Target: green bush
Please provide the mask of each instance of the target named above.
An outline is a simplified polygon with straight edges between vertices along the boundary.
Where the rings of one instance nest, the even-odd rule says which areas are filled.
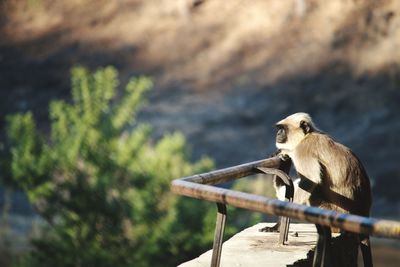
[[[174,197],[169,190],[170,181],[175,178],[211,169],[213,165],[211,159],[205,158],[193,164],[188,161],[190,155],[184,137],[178,133],[168,134],[155,143],[150,138],[151,126],[136,122],[135,115],[144,102],[144,95],[152,86],[151,81],[144,77],[130,79],[122,95],[117,96],[118,79],[116,70],[110,66],[91,73],[80,66],[72,69],[72,102],[55,101],[50,104],[51,129],[48,137],[37,131],[32,113],[18,114],[7,117],[7,142],[2,152],[5,156],[1,162],[4,173],[12,178],[7,181],[24,190],[33,206],[47,222],[41,238],[33,240],[33,251],[19,260],[16,266],[108,266],[173,266],[185,259],[192,258],[211,245],[215,216],[215,207],[211,204],[185,198]]]

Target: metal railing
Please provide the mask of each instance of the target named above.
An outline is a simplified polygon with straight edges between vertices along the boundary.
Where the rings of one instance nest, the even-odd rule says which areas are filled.
[[[341,213],[329,210],[292,203],[290,197],[293,197],[291,181],[287,181],[288,177],[287,174],[290,168],[290,163],[288,165],[278,157],[274,157],[205,173],[182,178],[172,181],[171,190],[177,194],[217,203],[217,219],[214,240],[211,266],[219,266],[220,262],[224,230],[226,219],[226,205],[231,205],[236,207],[278,216],[282,216],[279,243],[284,244],[287,239],[287,235],[289,222],[287,218],[310,222],[316,224],[319,237],[317,243],[313,266],[329,266],[329,245],[331,236],[330,227],[338,228],[342,230],[359,234],[390,238],[400,238],[400,222],[386,220]],[[213,186],[214,185],[230,181],[259,173],[270,173],[279,176],[286,186],[286,202],[266,197]]]

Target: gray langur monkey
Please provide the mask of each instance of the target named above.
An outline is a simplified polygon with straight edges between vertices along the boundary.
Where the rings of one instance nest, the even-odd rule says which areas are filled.
[[[295,188],[294,203],[310,205],[346,213],[350,213],[363,216],[369,216],[372,200],[372,196],[369,178],[361,162],[350,149],[341,144],[336,142],[328,135],[320,131],[314,124],[310,116],[305,113],[295,113],[280,121],[276,125],[277,129],[276,142],[277,147],[281,156],[287,155],[292,161],[299,177],[294,182]],[[282,198],[282,188],[277,186],[277,192],[278,198]]]
[[[344,213],[349,213],[369,217],[372,200],[372,196],[369,178],[361,162],[349,148],[335,141],[328,135],[320,131],[314,124],[309,114],[305,113],[295,113],[278,122],[276,125],[277,130],[276,139],[276,146],[281,157],[289,157],[293,163],[299,178],[294,181],[295,190],[294,197],[294,202],[300,204],[304,204],[337,211]],[[284,200],[285,192],[285,186],[279,182],[279,178],[274,180],[278,199]],[[368,236],[360,236],[363,255],[367,250],[367,257],[370,257],[369,239]],[[277,226],[261,229],[261,231],[272,231],[278,228]],[[369,259],[372,266],[372,259]]]

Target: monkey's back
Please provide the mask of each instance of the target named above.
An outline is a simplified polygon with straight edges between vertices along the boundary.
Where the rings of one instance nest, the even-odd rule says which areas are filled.
[[[310,200],[310,204],[342,212],[347,212],[359,215],[369,216],[370,209],[372,201],[372,197],[369,178],[362,163],[350,149],[343,145],[334,141],[331,137],[325,134],[315,132],[309,134],[302,142],[298,148],[303,151],[302,159],[312,161],[318,161],[320,169],[320,178],[317,193],[313,194]]]

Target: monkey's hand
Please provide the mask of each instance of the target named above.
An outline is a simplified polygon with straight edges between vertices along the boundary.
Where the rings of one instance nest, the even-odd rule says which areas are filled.
[[[281,160],[286,161],[290,159],[290,158],[287,154],[283,153],[284,152],[280,149],[277,150],[277,151],[270,155],[272,156],[269,157],[274,157],[278,156]]]

